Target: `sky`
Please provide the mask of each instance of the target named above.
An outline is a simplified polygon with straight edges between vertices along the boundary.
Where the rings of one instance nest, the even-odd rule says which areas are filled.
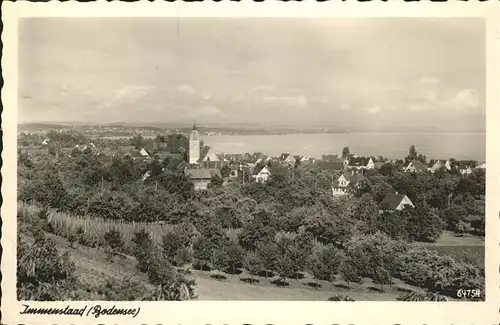
[[[168,18],[127,19],[117,18],[25,18],[19,24],[19,122],[146,123],[186,123],[196,118],[197,124],[215,123],[231,125],[251,123],[273,126],[311,126],[364,127],[383,126],[451,128],[456,127],[485,130],[485,28],[483,19],[465,18],[424,19],[420,18],[249,18],[245,19],[195,18],[176,19]]]

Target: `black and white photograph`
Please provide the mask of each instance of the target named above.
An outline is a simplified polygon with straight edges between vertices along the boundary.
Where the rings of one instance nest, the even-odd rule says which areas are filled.
[[[77,18],[28,18],[19,21],[17,160],[17,299],[40,301],[80,300],[117,301],[219,300],[297,301],[485,301],[486,98],[485,20],[470,18]]]
[[[4,11],[2,113],[2,312],[6,323],[48,324],[356,324],[387,321],[394,324],[468,324],[482,320],[490,324],[498,314],[498,241],[500,177],[498,143],[498,54],[500,50],[500,17],[466,3],[444,8],[433,5],[396,6],[389,15],[376,4],[365,6],[342,3],[323,7],[297,3],[282,7],[271,4],[152,3],[102,4],[59,3],[7,4]]]

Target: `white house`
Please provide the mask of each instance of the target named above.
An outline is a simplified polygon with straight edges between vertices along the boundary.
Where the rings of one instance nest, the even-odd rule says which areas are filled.
[[[347,195],[354,189],[355,189],[362,185],[366,180],[366,179],[362,173],[352,171],[352,172],[343,174],[337,179],[336,184],[332,186],[332,194],[335,196]]]
[[[401,211],[407,206],[414,208],[414,205],[410,199],[404,194],[392,193],[388,193],[385,197],[381,204],[383,207],[384,205],[391,211]]]
[[[284,163],[286,163],[293,166],[294,165],[296,164],[296,159],[293,155],[289,154],[291,155],[287,155],[289,156],[285,158],[287,159],[284,159]]]
[[[282,175],[286,176],[288,171],[288,167],[266,167],[268,166],[264,167],[257,173],[252,176],[256,181],[256,182],[263,183],[267,182],[272,175]]]
[[[426,166],[419,161],[416,161],[414,160],[408,163],[408,165],[402,170],[406,173],[412,173],[423,172],[427,170]]]
[[[370,170],[375,168],[375,164],[372,158],[370,158],[367,164],[364,168],[365,169]]]
[[[145,157],[149,158],[150,157],[147,151],[143,148],[139,151],[142,156]]]
[[[271,175],[271,174],[270,170],[266,167],[263,167],[257,174],[253,175],[253,176],[258,183],[263,183],[267,182]]]
[[[429,168],[429,171],[433,173],[434,173],[443,167],[445,167],[449,172],[451,169],[451,164],[450,160],[439,160],[435,162],[433,166]]]
[[[212,162],[218,162],[220,161],[220,157],[213,151],[211,147],[208,147],[207,151],[203,153],[201,160],[203,162],[211,161]]]

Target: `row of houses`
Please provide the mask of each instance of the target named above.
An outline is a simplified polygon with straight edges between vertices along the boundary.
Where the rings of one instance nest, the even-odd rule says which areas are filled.
[[[457,169],[463,175],[470,175],[473,171],[473,169],[486,169],[486,162],[464,161],[455,161],[451,159],[446,160],[439,160],[431,161],[427,166],[418,160],[414,160],[408,163],[408,165],[404,167],[403,172],[415,173],[428,171],[434,173],[443,168],[449,171],[453,169]]]

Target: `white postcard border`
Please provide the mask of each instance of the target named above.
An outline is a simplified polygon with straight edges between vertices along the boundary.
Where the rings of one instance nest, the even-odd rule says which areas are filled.
[[[324,3],[314,2],[290,3],[274,2],[258,3],[243,1],[239,3],[223,2],[185,3],[151,2],[122,3],[118,2],[76,3],[62,3],[54,1],[46,3],[3,3],[3,18],[4,27],[2,38],[4,49],[2,60],[3,75],[5,82],[2,93],[3,111],[2,194],[3,198],[2,213],[2,306],[3,322],[7,324],[116,324],[321,324],[372,324],[376,323],[409,324],[492,324],[499,319],[500,294],[499,267],[500,263],[499,238],[499,213],[500,181],[499,137],[500,115],[498,111],[499,65],[495,61],[500,55],[500,42],[499,5],[493,2],[483,3],[472,2],[432,3],[427,2],[395,3],[372,2],[366,3],[337,1]],[[137,317],[109,316],[76,318],[72,316],[28,316],[19,314],[22,302],[17,302],[15,274],[16,264],[16,180],[17,70],[17,20],[24,17],[171,17],[187,17],[423,17],[485,17],[487,24],[487,118],[486,159],[488,163],[487,176],[486,213],[487,218],[486,237],[486,302],[431,302],[419,303],[397,302],[262,302],[227,301],[149,302],[74,302],[28,303],[32,306],[82,307],[99,304],[110,307],[114,304],[122,308],[142,308]]]

